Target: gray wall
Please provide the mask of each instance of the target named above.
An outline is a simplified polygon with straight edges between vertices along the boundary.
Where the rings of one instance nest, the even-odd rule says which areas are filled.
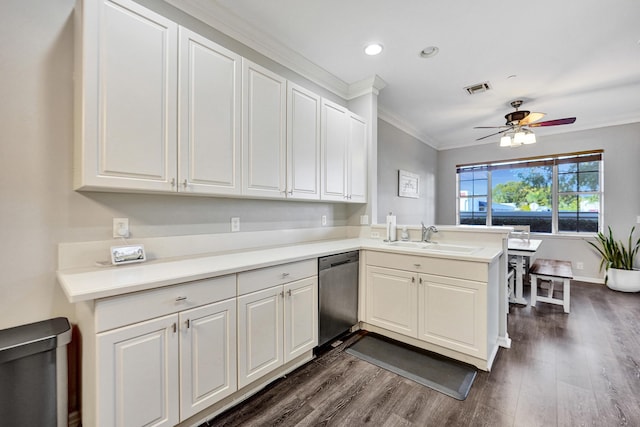
[[[584,131],[564,133],[559,135],[545,136],[544,130],[537,131],[538,143],[514,149],[499,148],[497,142],[439,152],[437,222],[443,224],[456,224],[456,165],[460,164],[520,158],[600,149],[604,149],[604,205],[603,218],[605,227],[610,225],[618,238],[626,238],[637,217],[640,213],[640,168],[637,164],[640,160],[640,123]],[[541,235],[544,241],[538,254],[542,258],[564,259],[585,264],[584,270],[580,271],[574,269],[574,275],[591,278],[598,278],[602,275],[598,271],[599,259],[586,243],[582,236],[572,237],[548,236]],[[636,238],[640,236],[640,232],[636,232]]]
[[[438,165],[438,152],[434,149],[383,120],[378,120],[378,172],[377,183],[378,187],[377,214],[378,223],[384,224],[386,216],[390,210],[397,216],[397,224],[416,225],[423,221],[427,224],[435,224],[436,202],[436,180]],[[419,175],[420,179],[419,191],[421,196],[417,199],[398,197],[398,173],[400,169]]]
[[[0,126],[2,138],[0,146],[0,217],[2,221],[0,300],[0,329],[61,315],[74,318],[72,310],[55,279],[58,242],[110,240],[112,217],[129,217],[133,237],[149,237],[224,232],[229,231],[229,217],[240,216],[242,230],[274,230],[288,228],[320,227],[322,215],[327,215],[329,225],[358,224],[360,207],[341,204],[247,200],[164,195],[143,195],[89,192],[81,193],[72,191],[73,110],[73,16],[74,0],[3,0],[0,4],[0,75]],[[280,67],[278,71],[325,96],[330,95],[289,71],[285,73]],[[245,48],[240,52],[268,67],[272,62]],[[209,28],[209,36],[218,34]],[[182,20],[198,23],[183,16]],[[157,0],[153,4],[165,4]]]

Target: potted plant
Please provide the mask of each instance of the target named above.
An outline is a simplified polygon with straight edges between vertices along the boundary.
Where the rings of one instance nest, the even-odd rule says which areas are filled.
[[[623,241],[617,241],[614,239],[611,227],[608,227],[608,235],[598,232],[596,238],[596,242],[587,242],[599,252],[602,258],[600,265],[600,270],[605,267],[605,283],[609,288],[620,291],[629,292],[636,292],[640,291],[640,270],[633,268],[634,259],[640,248],[640,238],[633,244],[633,234],[635,230],[635,225],[631,230],[626,246]]]

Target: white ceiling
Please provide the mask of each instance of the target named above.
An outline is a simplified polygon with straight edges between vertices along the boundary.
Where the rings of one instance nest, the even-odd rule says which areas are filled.
[[[497,0],[454,1],[448,0],[315,0],[165,0],[340,95],[347,96],[350,85],[377,75],[387,83],[378,98],[381,117],[438,149],[499,142],[497,136],[477,143],[475,139],[493,132],[472,127],[504,125],[504,114],[513,110],[508,103],[515,99],[525,100],[522,109],[547,113],[545,120],[577,116],[576,124],[534,129],[539,140],[551,134],[640,121],[640,0],[539,0],[531,3]],[[364,56],[363,47],[372,40],[382,43],[385,50],[377,57]],[[462,88],[487,81],[493,90],[471,96]],[[421,50],[431,44],[440,48],[437,57],[424,59],[419,56]]]

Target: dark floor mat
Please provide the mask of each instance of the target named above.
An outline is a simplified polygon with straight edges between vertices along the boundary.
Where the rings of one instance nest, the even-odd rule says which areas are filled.
[[[467,396],[477,373],[475,367],[423,350],[414,348],[370,334],[368,334],[348,348],[346,352],[359,358],[459,400],[464,400]]]

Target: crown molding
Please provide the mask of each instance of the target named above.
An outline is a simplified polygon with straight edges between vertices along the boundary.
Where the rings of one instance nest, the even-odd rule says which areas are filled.
[[[400,130],[417,139],[423,143],[427,145],[436,150],[440,150],[434,140],[430,137],[422,133],[412,126],[400,118],[394,115],[378,105],[378,118],[387,122]]]
[[[293,50],[288,48],[269,35],[249,25],[236,15],[213,0],[163,0],[167,3],[188,14],[274,61],[288,68],[314,83],[344,99],[349,99],[350,85]]]
[[[358,97],[363,95],[370,94],[378,95],[380,90],[382,90],[387,84],[383,79],[376,75],[362,80],[361,81],[350,84],[348,88],[348,93],[347,100],[351,100]]]

